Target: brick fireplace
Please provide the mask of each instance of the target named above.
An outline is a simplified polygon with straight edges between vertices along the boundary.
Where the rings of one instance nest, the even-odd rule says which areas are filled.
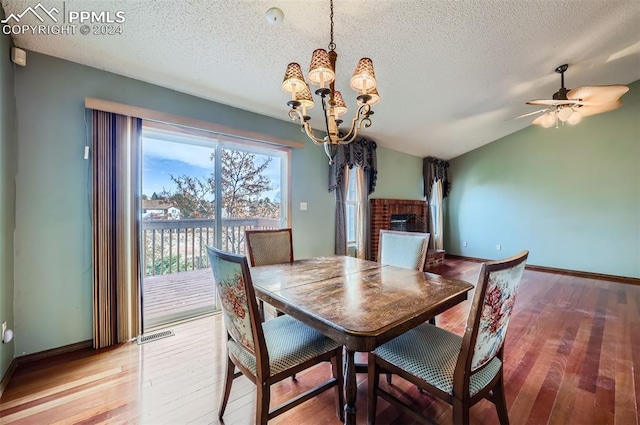
[[[404,200],[394,199],[376,198],[370,200],[370,247],[371,259],[377,262],[377,257],[379,242],[379,234],[380,230],[404,230],[428,233],[428,205],[426,201],[414,200]],[[439,251],[429,250],[426,263],[427,269],[444,263],[444,251]]]

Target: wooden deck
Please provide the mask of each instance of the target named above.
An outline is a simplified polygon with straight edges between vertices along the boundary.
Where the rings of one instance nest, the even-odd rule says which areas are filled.
[[[143,278],[143,323],[145,330],[178,320],[211,312],[217,308],[211,268],[147,277]]]

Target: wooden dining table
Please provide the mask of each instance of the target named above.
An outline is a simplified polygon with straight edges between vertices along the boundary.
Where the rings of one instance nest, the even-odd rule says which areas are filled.
[[[390,266],[346,256],[327,256],[298,260],[291,263],[252,267],[251,274],[257,298],[315,329],[345,346],[345,424],[355,424],[357,390],[355,352],[371,352],[378,346],[411,329],[467,299],[467,294],[474,286],[462,280],[446,278],[439,275]]]

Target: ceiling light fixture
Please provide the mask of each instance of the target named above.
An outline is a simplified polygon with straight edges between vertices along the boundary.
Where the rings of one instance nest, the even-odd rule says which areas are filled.
[[[265,17],[268,23],[274,25],[279,25],[282,21],[284,18],[284,14],[281,9],[280,9],[276,7],[271,7],[273,8],[268,9],[265,15]]]
[[[534,123],[546,128],[554,127],[558,128],[560,122],[574,125],[578,123],[582,120],[582,115],[579,108],[575,106],[561,105],[556,105],[555,108],[550,110],[543,115],[536,119]]]
[[[351,143],[357,136],[362,126],[366,128],[371,126],[370,116],[374,113],[370,107],[380,101],[372,60],[368,58],[361,58],[358,63],[350,81],[350,86],[358,93],[357,100],[357,109],[349,130],[345,134],[338,129],[343,120],[339,118],[347,113],[347,107],[340,91],[335,90],[335,67],[337,59],[336,46],[334,42],[333,0],[330,0],[330,42],[328,46],[328,52],[323,49],[316,49],[313,53],[308,78],[310,83],[319,87],[315,92],[321,99],[327,135],[323,138],[316,137],[310,123],[310,118],[307,114],[307,109],[313,108],[314,103],[309,86],[305,81],[299,63],[288,64],[282,86],[283,90],[291,94],[291,100],[286,103],[291,107],[289,115],[292,120],[300,120],[302,129],[316,145],[323,145],[326,153],[329,158],[329,164],[333,164],[339,145]]]
[[[548,107],[543,109],[515,117],[520,118],[543,113],[543,114],[534,119],[532,123],[547,128],[554,127],[558,128],[560,123],[577,124],[585,117],[614,110],[621,106],[622,102],[619,98],[629,90],[628,86],[620,85],[590,86],[580,87],[570,90],[566,89],[564,82],[564,73],[568,68],[568,64],[556,67],[555,72],[561,75],[561,88],[553,94],[552,99],[539,99],[526,102],[530,105],[543,105]]]

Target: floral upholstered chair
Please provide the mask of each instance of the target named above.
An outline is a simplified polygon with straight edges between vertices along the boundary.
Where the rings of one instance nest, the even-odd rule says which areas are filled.
[[[409,232],[386,230],[380,230],[378,257],[378,262],[382,264],[388,265],[421,271],[424,271],[424,267],[427,253],[430,236],[430,233]]]
[[[342,420],[343,390],[342,361],[342,347],[332,340],[289,316],[281,316],[263,323],[259,316],[255,294],[246,257],[223,252],[207,245],[207,249],[216,288],[222,308],[222,314],[227,333],[227,362],[224,390],[219,411],[219,419],[223,417],[234,379],[243,374],[257,386],[256,411],[256,424],[266,424],[271,419],[333,387],[336,391],[337,414]],[[270,389],[273,384],[324,361],[330,361],[332,365],[332,376],[325,382],[297,396],[274,409],[270,411]]]
[[[482,265],[464,336],[460,337],[445,330],[428,324],[423,324],[404,334],[380,346],[369,355],[369,381],[368,424],[375,424],[376,404],[378,396],[401,408],[408,408],[407,412],[421,420],[426,420],[407,405],[379,387],[379,373],[396,374],[445,401],[453,405],[453,424],[468,424],[470,407],[485,397],[495,403],[500,423],[509,424],[503,382],[503,350],[506,333],[518,290],[523,274],[528,253],[524,251],[518,255],[504,260],[488,262]]]
[[[293,262],[292,230],[289,228],[284,229],[264,230],[249,230],[245,231],[245,242],[250,264],[252,266],[287,263]]]

